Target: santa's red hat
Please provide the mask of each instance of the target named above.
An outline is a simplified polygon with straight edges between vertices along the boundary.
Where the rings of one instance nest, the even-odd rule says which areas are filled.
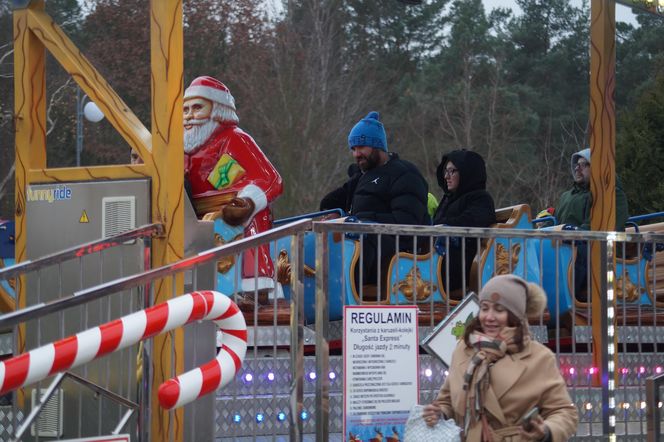
[[[201,76],[193,80],[188,88],[185,90],[184,99],[199,97],[207,99],[230,108],[235,111],[236,109],[234,99],[229,90],[225,85],[215,78],[208,76]]]

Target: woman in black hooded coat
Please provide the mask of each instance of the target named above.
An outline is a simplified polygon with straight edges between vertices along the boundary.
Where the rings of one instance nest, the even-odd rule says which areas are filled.
[[[444,225],[464,227],[488,227],[496,222],[494,202],[491,196],[486,190],[486,168],[483,158],[476,152],[461,149],[445,154],[437,168],[437,180],[444,193],[433,219],[435,225]],[[464,295],[458,291],[463,288],[462,245],[459,238],[449,238],[449,248],[445,237],[440,237],[436,244],[437,251],[445,253],[449,266],[449,284],[446,291],[450,297],[458,299]],[[478,238],[465,238],[465,260],[466,290],[468,289],[468,282],[472,263],[477,250]],[[443,284],[447,284],[446,271],[446,265],[443,261],[441,280]]]

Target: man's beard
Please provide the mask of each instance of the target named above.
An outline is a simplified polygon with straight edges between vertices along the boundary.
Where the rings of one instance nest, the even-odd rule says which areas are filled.
[[[372,169],[376,167],[380,164],[380,154],[377,149],[372,149],[370,154],[367,156],[363,156],[357,159],[356,161],[362,171],[365,172]]]
[[[185,129],[184,136],[184,149],[185,153],[191,153],[197,149],[207,141],[213,133],[219,126],[218,122],[210,118],[206,120],[202,120],[190,121],[189,124],[193,123],[193,126],[189,130]],[[200,122],[205,121],[204,124]]]

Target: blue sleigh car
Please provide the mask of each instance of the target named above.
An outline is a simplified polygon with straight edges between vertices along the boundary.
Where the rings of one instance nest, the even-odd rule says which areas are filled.
[[[377,286],[358,287],[355,282],[357,265],[360,260],[360,241],[330,233],[328,241],[328,302],[329,321],[342,320],[343,305],[404,305],[418,303],[422,312],[438,321],[445,315],[448,310],[459,302],[460,297],[448,296],[441,275],[446,258],[435,251],[420,255],[401,252],[392,257],[387,273],[381,277],[381,294],[377,293]],[[540,269],[535,250],[536,242],[517,238],[495,238],[482,241],[482,247],[475,259],[469,280],[468,290],[477,290],[478,274],[482,285],[495,274],[514,273],[533,281],[540,281]],[[315,321],[315,233],[307,232],[304,238],[304,313],[307,324]],[[291,241],[288,236],[270,244],[270,251],[285,298],[290,299],[291,288],[290,277],[283,270],[288,268],[291,251]],[[528,205],[519,205],[498,210],[496,228],[532,229],[530,211]],[[235,294],[238,283],[242,257],[238,255],[231,266],[217,276],[218,291]],[[215,223],[215,236],[226,240],[235,237],[239,232],[231,230],[218,219]],[[304,218],[315,218],[329,215],[330,210],[277,221],[276,225]]]

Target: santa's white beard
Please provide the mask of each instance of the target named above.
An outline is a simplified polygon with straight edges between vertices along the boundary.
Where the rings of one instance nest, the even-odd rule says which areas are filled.
[[[219,124],[218,122],[212,119],[207,119],[205,123],[194,124],[188,131],[185,127],[184,138],[184,151],[187,153],[191,153],[206,142],[210,137],[214,131],[218,128]]]

